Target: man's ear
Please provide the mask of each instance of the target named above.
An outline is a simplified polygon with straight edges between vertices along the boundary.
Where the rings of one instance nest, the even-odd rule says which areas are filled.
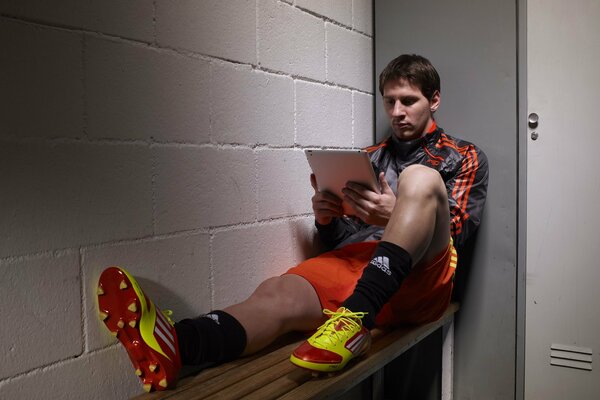
[[[433,113],[437,110],[440,104],[441,100],[441,96],[439,91],[437,89],[433,94],[430,100],[430,111]]]

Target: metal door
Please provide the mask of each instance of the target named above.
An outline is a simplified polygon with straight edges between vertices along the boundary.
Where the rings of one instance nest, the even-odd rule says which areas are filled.
[[[525,316],[525,374],[524,385],[525,399],[553,399],[600,399],[600,290],[600,128],[596,119],[599,105],[600,85],[600,0],[527,0],[527,104],[529,119],[527,132],[527,227]]]

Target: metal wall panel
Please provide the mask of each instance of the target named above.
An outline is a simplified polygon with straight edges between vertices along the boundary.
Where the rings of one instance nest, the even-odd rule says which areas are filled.
[[[515,394],[517,218],[517,50],[516,3],[497,0],[457,1],[425,0],[414,2],[376,0],[375,5],[375,69],[377,73],[395,56],[404,53],[419,53],[429,58],[439,71],[442,81],[442,104],[436,116],[438,122],[447,132],[477,143],[488,155],[490,166],[490,186],[484,219],[477,238],[462,297],[462,307],[457,318],[455,337],[455,399],[513,399]],[[376,126],[377,137],[380,141],[389,130],[381,105],[381,97],[376,97]],[[464,278],[467,266],[459,264]]]
[[[527,0],[527,91],[528,115],[538,115],[537,122],[526,123],[524,133],[527,138],[527,229],[526,272],[525,369],[524,388],[526,400],[584,400],[600,398],[600,371],[597,366],[600,343],[600,314],[597,309],[600,249],[597,231],[600,224],[600,214],[597,210],[600,187],[597,150],[600,145],[597,122],[594,117],[598,107],[595,100],[600,89],[598,74],[600,67],[600,2],[587,0]]]

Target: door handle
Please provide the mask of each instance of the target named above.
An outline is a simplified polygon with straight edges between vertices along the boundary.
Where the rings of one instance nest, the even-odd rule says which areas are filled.
[[[537,113],[530,113],[528,117],[528,124],[529,128],[533,129],[537,128],[539,121],[539,117]]]

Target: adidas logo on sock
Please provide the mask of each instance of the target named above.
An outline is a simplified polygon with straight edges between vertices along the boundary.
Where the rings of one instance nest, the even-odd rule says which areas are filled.
[[[211,319],[216,323],[219,325],[220,325],[219,319],[218,315],[214,314],[207,314],[203,316]]]
[[[374,258],[373,258],[370,263],[372,265],[378,268],[389,276],[391,276],[391,271],[389,265],[389,258],[385,256],[379,256]]]

